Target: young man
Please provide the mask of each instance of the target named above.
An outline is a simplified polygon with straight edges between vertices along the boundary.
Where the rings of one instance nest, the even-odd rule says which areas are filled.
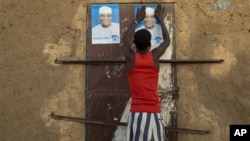
[[[164,24],[165,13],[165,9],[160,5],[158,5],[155,11],[155,16],[160,22],[164,41],[156,48],[150,51],[151,43],[150,44],[151,36],[150,32],[145,29],[138,30],[134,34],[135,28],[137,23],[141,21],[145,18],[145,6],[143,6],[137,12],[135,21],[130,26],[125,34],[121,44],[123,51],[125,55],[126,63],[126,68],[131,96],[132,99],[130,113],[127,131],[127,141],[164,141],[164,127],[163,122],[161,116],[160,99],[157,93],[159,70],[159,60],[169,45],[170,44],[170,40],[168,32]],[[135,43],[136,51],[132,48]]]

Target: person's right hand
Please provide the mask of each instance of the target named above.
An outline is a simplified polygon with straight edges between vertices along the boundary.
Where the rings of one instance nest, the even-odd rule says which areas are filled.
[[[136,18],[135,20],[138,22],[142,21],[145,17],[146,13],[145,11],[146,7],[144,6],[143,6],[139,9],[140,8],[137,9]]]
[[[166,15],[165,8],[165,7],[159,4],[158,4],[156,9],[155,12],[155,16],[158,20],[162,20],[163,21]]]

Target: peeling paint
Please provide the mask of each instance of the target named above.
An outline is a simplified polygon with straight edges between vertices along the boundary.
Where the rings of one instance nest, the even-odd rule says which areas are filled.
[[[210,69],[210,74],[211,72],[212,77],[217,78],[219,78],[219,76],[223,76],[227,75],[235,64],[236,64],[237,60],[235,55],[231,51],[227,49],[221,44],[215,44],[214,47],[215,45],[213,53],[214,54],[214,58],[220,58],[224,59],[224,62],[222,64],[216,65],[212,65]]]
[[[49,60],[48,60],[50,64],[54,66],[58,66],[55,62],[54,64],[55,59],[60,58],[63,56],[68,56],[70,55],[72,51],[70,47],[68,46],[67,41],[63,40],[65,39],[60,39],[58,43],[56,44],[51,43],[47,43],[44,47],[45,48],[41,51],[45,54],[48,54],[49,56]]]
[[[113,141],[125,141],[126,139],[127,127],[122,126],[118,126],[116,132],[115,130],[114,136],[112,140]],[[128,123],[129,112],[131,105],[131,97],[128,102],[129,103],[127,103],[121,118],[120,122],[123,122]]]
[[[163,97],[161,100],[162,116],[162,117],[164,121],[166,126],[169,125],[170,125],[171,115],[171,113],[176,112],[177,112],[177,107],[176,102],[177,101],[173,100],[172,95],[168,94],[164,96]],[[161,95],[163,95],[162,93]]]

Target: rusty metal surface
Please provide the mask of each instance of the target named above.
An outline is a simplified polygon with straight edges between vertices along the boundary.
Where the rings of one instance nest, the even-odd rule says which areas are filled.
[[[125,110],[129,97],[128,83],[127,82],[126,74],[124,71],[124,64],[103,64],[99,65],[87,65],[86,84],[86,118],[91,119],[96,119],[112,121],[116,120],[121,122],[121,119],[127,119]],[[88,24],[87,49],[87,60],[94,60],[98,61],[107,60],[124,60],[123,54],[119,44],[91,44],[91,24]],[[119,128],[110,126],[100,125],[86,125],[86,141],[111,141],[112,139],[116,141],[121,141],[113,138],[119,136],[120,132],[117,132]],[[174,65],[169,64],[161,66],[162,71],[160,75],[161,79],[159,89],[159,91],[171,91],[172,89],[176,89],[176,74]],[[120,4],[120,33],[122,38],[124,32],[129,25],[134,19],[133,14],[134,8],[134,4]],[[176,100],[171,101],[171,97],[174,92],[170,92],[168,98],[163,98],[164,104],[167,107],[166,112],[176,112],[173,116],[169,116],[171,113],[166,113],[169,121],[168,126],[171,127],[177,127],[177,116]],[[177,141],[177,134],[166,134],[169,135],[167,141]],[[174,12],[174,4],[166,4],[168,10]],[[163,59],[174,59],[174,47],[170,52],[170,58],[166,57]],[[91,9],[89,4],[88,11],[88,21],[91,21]],[[169,79],[170,83],[164,81],[165,79]],[[122,133],[124,133],[124,129],[120,129]]]
[[[101,92],[92,92],[88,91],[86,99],[87,102],[88,100],[88,107],[86,112],[87,118],[91,119],[95,119],[111,121],[118,121],[121,117],[121,112],[125,106],[129,96],[129,93],[121,93]],[[102,125],[95,125],[91,124],[93,125],[85,125],[87,126],[88,138],[89,141],[111,141],[114,131],[115,133],[116,126]]]
[[[101,65],[97,66],[88,66],[87,69],[87,90],[104,91],[121,91],[128,90],[128,85],[126,80],[126,76],[123,70],[123,65]]]

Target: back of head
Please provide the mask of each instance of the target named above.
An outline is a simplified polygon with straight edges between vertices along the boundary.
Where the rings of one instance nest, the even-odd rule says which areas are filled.
[[[145,51],[150,45],[151,47],[151,41],[150,43],[151,37],[151,35],[149,31],[145,29],[140,29],[142,30],[139,30],[135,33],[134,38],[134,42],[136,46],[136,49],[141,51]]]

